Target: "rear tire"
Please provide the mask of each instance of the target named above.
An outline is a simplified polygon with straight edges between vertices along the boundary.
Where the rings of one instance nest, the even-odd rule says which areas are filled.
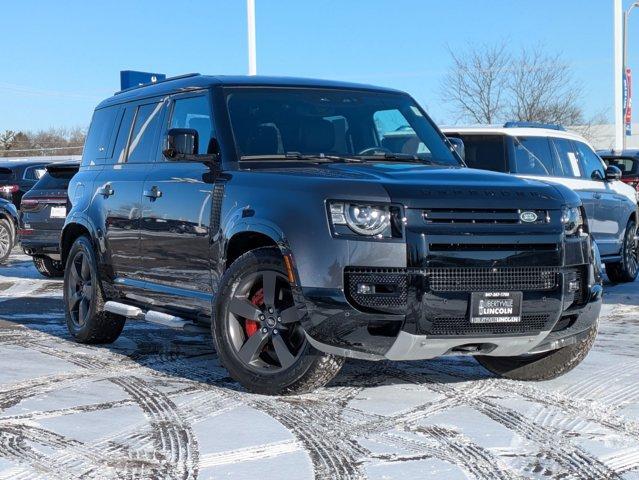
[[[637,234],[637,222],[631,219],[628,223],[626,229],[621,254],[622,258],[620,262],[610,263],[606,263],[606,273],[609,280],[613,283],[623,283],[635,281],[639,272],[639,249],[636,238]]]
[[[549,352],[533,355],[526,355],[514,357],[475,356],[476,360],[485,368],[496,375],[513,380],[530,381],[538,381],[554,379],[570,371],[583,361],[593,346],[597,333],[597,324],[588,331],[588,336],[580,342]]]
[[[42,256],[33,257],[33,262],[35,266],[39,273],[45,277],[50,278],[59,278],[63,277],[64,273],[64,267],[61,261],[55,261],[48,257]]]
[[[13,230],[10,223],[4,219],[0,219],[0,264],[4,263],[8,259],[15,244],[14,239]]]
[[[262,248],[248,252],[235,261],[221,279],[215,318],[212,324],[212,333],[218,357],[234,379],[251,392],[270,395],[283,394],[297,394],[314,390],[327,384],[340,370],[344,362],[344,358],[320,352],[309,344],[299,323],[298,312],[293,301],[281,254],[277,248]]]
[[[85,236],[80,236],[74,243],[69,252],[64,273],[64,287],[63,292],[66,320],[69,332],[77,342],[87,344],[102,344],[114,342],[119,336],[127,319],[103,310],[105,301],[98,273],[96,257],[90,240]]]

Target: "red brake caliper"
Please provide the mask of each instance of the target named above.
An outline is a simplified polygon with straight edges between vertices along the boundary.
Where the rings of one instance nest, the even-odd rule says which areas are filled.
[[[249,337],[256,333],[260,328],[260,322],[248,319],[245,319],[245,330],[248,337]],[[255,293],[251,299],[251,303],[257,307],[263,306],[264,300],[264,293],[262,288]]]

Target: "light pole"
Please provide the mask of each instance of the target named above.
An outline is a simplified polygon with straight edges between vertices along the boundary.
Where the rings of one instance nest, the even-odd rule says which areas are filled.
[[[256,75],[256,42],[255,19],[255,0],[247,0],[247,15],[248,37],[248,75]]]
[[[628,68],[628,22],[630,14],[635,7],[639,7],[639,1],[635,1],[630,6],[623,14],[623,44],[622,48],[623,54],[623,63],[622,72],[626,82],[625,90],[627,94],[625,99],[626,103],[623,108],[624,112],[631,106],[631,101],[630,94],[631,90],[630,79],[626,72]],[[622,144],[623,149],[626,149],[627,137],[627,132],[624,132]],[[626,123],[624,119],[624,124]]]

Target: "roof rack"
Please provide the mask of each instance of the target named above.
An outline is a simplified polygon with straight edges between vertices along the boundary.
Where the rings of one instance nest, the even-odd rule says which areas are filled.
[[[198,76],[201,74],[199,73],[190,73],[181,75],[178,76],[170,77],[151,83],[133,86],[116,92],[113,94],[116,95],[133,90],[149,86],[181,79]]]
[[[504,124],[502,128],[540,128],[556,130],[561,131],[567,131],[562,125],[556,124],[536,122],[518,121],[509,121]]]

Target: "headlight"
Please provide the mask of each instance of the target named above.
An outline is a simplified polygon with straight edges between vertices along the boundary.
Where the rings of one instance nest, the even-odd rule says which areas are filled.
[[[565,233],[567,236],[571,236],[579,234],[583,231],[583,219],[580,207],[565,207],[562,211],[562,216],[561,218]]]
[[[331,220],[333,225],[346,225],[354,232],[361,235],[372,236],[381,234],[390,227],[391,215],[389,206],[335,202],[330,203],[330,212]]]

